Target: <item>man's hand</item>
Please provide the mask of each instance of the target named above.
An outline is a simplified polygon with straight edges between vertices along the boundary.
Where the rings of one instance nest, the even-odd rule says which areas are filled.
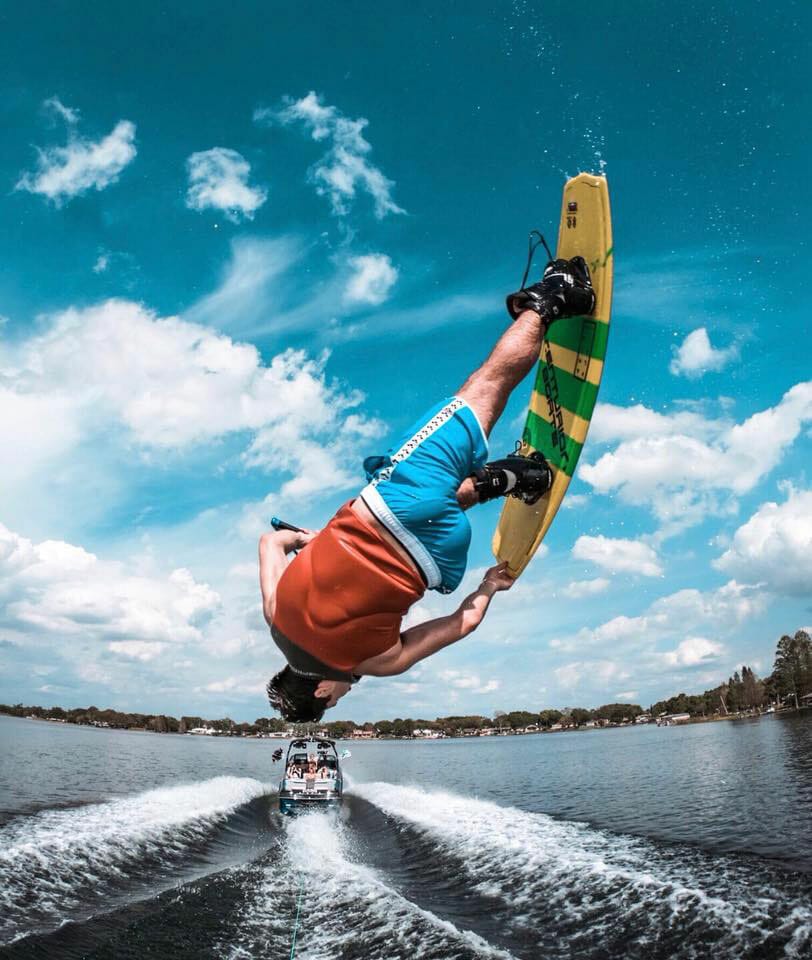
[[[310,542],[318,533],[310,530],[295,531],[281,530],[279,531],[268,531],[261,536],[259,542],[259,574],[263,605],[263,614],[269,626],[272,624],[275,608],[277,585],[288,565],[287,554],[300,549]]]
[[[515,582],[515,578],[509,573],[507,561],[493,566],[487,570],[482,582],[484,585],[488,584],[492,586],[495,592],[505,591],[511,588]]]
[[[299,550],[301,549],[313,540],[317,536],[318,531],[304,529],[299,532],[292,533],[291,535],[294,539],[294,544],[292,549]]]
[[[264,534],[261,539],[261,545],[263,541],[272,546],[279,546],[285,554],[302,549],[306,545],[314,539],[318,532],[304,529],[300,531],[292,531],[283,529],[278,531],[270,531]]]

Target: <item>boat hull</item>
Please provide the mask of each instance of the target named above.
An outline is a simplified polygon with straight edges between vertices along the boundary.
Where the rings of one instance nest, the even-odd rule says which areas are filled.
[[[300,796],[280,796],[279,801],[280,812],[285,815],[293,815],[317,811],[322,812],[340,808],[343,801],[343,797],[321,798]]]

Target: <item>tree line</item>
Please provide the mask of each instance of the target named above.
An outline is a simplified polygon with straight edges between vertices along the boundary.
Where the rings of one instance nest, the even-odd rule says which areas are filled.
[[[651,711],[654,716],[664,713],[687,713],[694,717],[724,716],[745,712],[756,712],[771,704],[799,708],[806,697],[812,694],[812,640],[806,631],[799,630],[792,636],[784,635],[778,640],[772,673],[760,679],[750,667],[744,666],[727,680],[701,694],[689,695],[682,693],[652,705]]]
[[[807,632],[799,630],[793,636],[783,635],[778,642],[772,674],[760,679],[749,666],[744,666],[726,681],[700,694],[680,694],[653,704],[649,712],[655,717],[663,713],[685,713],[698,718],[758,711],[770,704],[799,708],[812,692],[812,640]],[[319,726],[330,738],[341,739],[360,729],[381,737],[412,737],[416,730],[427,730],[450,736],[477,733],[489,728],[510,733],[535,727],[541,730],[578,728],[590,723],[615,725],[632,722],[645,711],[639,704],[611,703],[592,709],[577,707],[536,711],[499,711],[492,717],[476,715],[456,715],[426,719],[399,718],[365,723],[337,720]],[[196,716],[173,716],[124,712],[92,706],[75,708],[28,706],[19,703],[14,705],[0,704],[0,714],[53,720],[118,729],[145,730],[160,733],[187,733],[196,728],[206,728],[224,736],[253,736],[287,732],[291,726],[278,717],[261,717],[250,723],[238,723],[227,717],[211,720]]]

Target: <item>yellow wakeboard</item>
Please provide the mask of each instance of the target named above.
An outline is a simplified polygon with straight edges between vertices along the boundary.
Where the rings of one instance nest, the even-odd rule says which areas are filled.
[[[519,453],[539,450],[549,462],[553,472],[552,487],[535,505],[529,506],[514,498],[506,499],[493,540],[493,551],[497,561],[506,562],[512,575],[518,576],[528,564],[545,535],[562,502],[576,467],[587,434],[603,372],[611,310],[613,267],[612,235],[608,188],[605,177],[582,173],[565,183],[556,257],[567,259],[580,254],[588,264],[596,296],[596,307],[592,316],[564,318],[553,322],[541,346],[539,363]]]

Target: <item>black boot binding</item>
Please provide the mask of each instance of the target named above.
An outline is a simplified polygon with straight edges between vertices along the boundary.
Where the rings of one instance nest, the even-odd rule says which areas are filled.
[[[538,231],[531,231],[527,264],[520,289],[506,298],[507,310],[515,320],[524,310],[533,310],[550,323],[561,317],[591,314],[595,307],[595,297],[587,264],[582,257],[576,256],[569,260],[553,259],[545,240]],[[525,286],[535,251],[540,245],[544,246],[550,259],[543,273],[542,280],[528,287]],[[533,236],[539,237],[534,241]]]
[[[527,456],[515,453],[503,459],[487,463],[484,467],[473,474],[475,488],[481,503],[503,496],[512,496],[523,501],[526,505],[533,505],[548,491],[552,483],[552,472],[545,458],[540,452],[534,451]]]

